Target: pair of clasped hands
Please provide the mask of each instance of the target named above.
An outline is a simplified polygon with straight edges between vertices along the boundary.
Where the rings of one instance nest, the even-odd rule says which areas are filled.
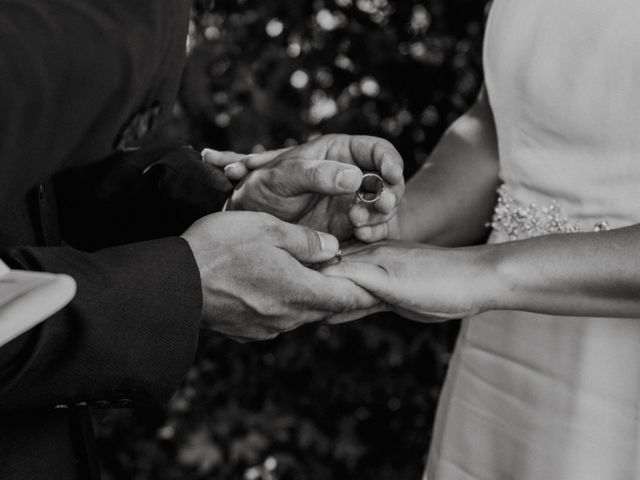
[[[341,242],[353,240],[352,245],[343,251],[345,262],[352,253],[367,258],[366,245],[389,238],[392,221],[404,192],[403,161],[396,149],[386,140],[365,136],[327,135],[297,147],[251,155],[203,150],[203,161],[222,168],[230,180],[239,182],[224,211],[204,217],[191,226],[183,235],[192,248],[201,276],[203,291],[203,312],[206,325],[222,334],[240,341],[269,339],[305,324],[320,321],[338,323],[356,319],[387,308],[385,302],[350,276],[336,259]],[[357,202],[356,196],[366,171],[374,171],[384,179],[385,187],[375,203]]]

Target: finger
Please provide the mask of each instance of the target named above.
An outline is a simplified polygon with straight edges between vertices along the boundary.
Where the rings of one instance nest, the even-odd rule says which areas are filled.
[[[372,308],[379,304],[380,300],[365,289],[346,278],[330,277],[316,271],[307,269],[310,273],[306,281],[307,285],[311,286],[314,296],[312,308],[325,310],[326,312],[337,313],[342,313],[360,310],[367,310]]]
[[[341,258],[345,258],[351,261],[368,261],[370,264],[373,257],[377,263],[378,258],[388,258],[391,254],[391,249],[405,246],[408,244],[402,241],[385,239],[387,240],[377,242],[374,246],[360,241],[354,241],[344,242],[341,246]],[[431,246],[428,248],[441,249],[440,247],[435,247]]]
[[[341,243],[341,258],[349,257],[353,259],[365,261],[369,257],[376,254],[376,250],[382,247],[393,246],[397,243],[401,243],[402,242],[386,241],[379,242],[374,246],[356,240]]]
[[[348,216],[352,225],[357,228],[367,226],[372,226],[387,222],[395,215],[395,209],[388,213],[382,213],[371,210],[371,207],[364,204],[358,203],[350,209]]]
[[[320,263],[325,262],[335,257],[339,249],[339,244],[337,239],[332,235],[323,232],[319,232],[303,226],[278,221],[268,230],[275,241],[276,246],[283,249],[300,262],[311,263]]]
[[[246,167],[250,170],[254,170],[263,167],[284,153],[289,151],[293,147],[291,147],[281,149],[265,151],[265,152],[251,154],[246,156],[244,160]]]
[[[280,155],[291,148],[286,148],[266,151],[261,153],[245,154],[228,151],[218,151],[214,149],[207,148],[202,151],[203,161],[222,168],[234,163],[242,163],[250,170],[260,168],[272,161]]]
[[[371,246],[356,239],[354,239],[341,243],[341,258],[347,255],[351,255],[357,253],[361,251],[370,251]]]
[[[392,310],[398,315],[404,318],[418,322],[423,323],[431,324],[432,323],[442,323],[446,321],[454,319],[449,317],[443,316],[431,315],[413,312],[409,310],[396,307]]]
[[[218,167],[223,168],[232,163],[242,162],[246,159],[247,155],[234,152],[230,151],[219,151],[207,148],[201,151],[203,161],[211,164]]]
[[[326,195],[342,195],[357,192],[362,182],[363,173],[358,167],[340,162],[325,160],[306,160],[299,158],[292,158],[284,161],[275,167],[278,171],[277,180],[280,184],[280,189],[291,195],[301,195],[307,193],[316,193]]]
[[[379,292],[384,292],[388,286],[388,276],[385,270],[379,266],[365,260],[361,261],[345,260],[344,258],[340,263],[323,268],[321,271],[324,275],[348,279],[375,295]]]
[[[232,163],[226,166],[224,169],[225,176],[229,179],[233,181],[239,181],[243,179],[249,172],[244,163],[240,162],[235,162],[237,163]]]
[[[380,172],[383,178],[391,187],[404,184],[403,169],[404,163],[400,154],[391,143],[383,139],[369,136],[351,136],[349,144],[350,155],[353,155],[356,164],[364,170],[371,170]]]
[[[368,309],[355,310],[350,312],[339,313],[330,317],[324,321],[329,324],[334,325],[351,322],[377,313],[390,310],[384,303],[380,303],[375,306]]]
[[[396,209],[398,204],[398,200],[394,192],[386,188],[381,194],[379,199],[373,204],[376,210],[381,213],[387,215],[392,213]]]
[[[367,226],[354,229],[354,236],[359,240],[363,242],[369,243],[373,243],[378,242],[387,238],[389,234],[389,226],[388,222],[372,226]]]

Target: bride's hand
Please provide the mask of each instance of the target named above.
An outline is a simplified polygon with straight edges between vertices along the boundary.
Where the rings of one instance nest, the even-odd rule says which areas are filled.
[[[483,247],[445,249],[419,244],[396,242],[382,242],[371,245],[358,245],[345,249],[341,262],[324,268],[322,272],[327,275],[348,278],[378,297],[391,310],[403,316],[417,321],[430,322],[461,318],[491,309],[498,287],[491,260]],[[339,322],[364,316],[364,311],[360,316],[354,313],[348,318],[337,318]]]

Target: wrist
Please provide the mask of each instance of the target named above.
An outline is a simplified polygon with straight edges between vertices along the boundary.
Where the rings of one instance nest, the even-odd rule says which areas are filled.
[[[514,243],[505,243],[501,244],[485,245],[477,248],[483,251],[484,263],[483,271],[484,275],[483,279],[480,283],[487,283],[483,288],[483,296],[487,310],[517,310],[522,308],[522,303],[519,299],[519,294],[520,288],[518,284],[518,279],[522,277],[524,272],[519,272],[516,263],[513,262],[513,249],[517,247]]]
[[[190,251],[196,268],[197,268],[202,288],[203,274],[203,263],[201,251],[199,244],[198,239],[194,236],[188,231],[185,231],[180,237],[188,246]]]
[[[426,217],[424,213],[425,209],[424,202],[420,202],[420,205],[416,205],[417,202],[411,202],[409,198],[405,196],[400,202],[396,213],[389,225],[389,238],[404,241],[422,243],[446,247],[461,246],[459,245],[451,245],[441,239],[452,229],[447,225],[443,224],[439,216],[433,215]]]
[[[500,248],[494,245],[481,245],[483,246],[470,247],[475,256],[476,274],[468,277],[474,284],[476,305],[478,312],[483,312],[493,310],[503,310],[508,309],[512,302],[513,287],[508,273],[505,269],[504,255]]]

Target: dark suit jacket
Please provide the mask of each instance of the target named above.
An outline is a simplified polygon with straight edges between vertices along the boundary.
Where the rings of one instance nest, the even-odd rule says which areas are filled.
[[[0,0],[0,258],[14,268],[68,273],[78,284],[76,299],[60,313],[0,349],[0,479],[72,479],[89,475],[85,459],[87,424],[77,412],[90,406],[160,406],[169,398],[191,363],[196,347],[202,302],[199,275],[189,246],[178,235],[196,218],[219,208],[230,186],[219,172],[199,161],[199,155],[188,147],[171,142],[127,150],[172,109],[183,65],[189,6],[187,0]]]

